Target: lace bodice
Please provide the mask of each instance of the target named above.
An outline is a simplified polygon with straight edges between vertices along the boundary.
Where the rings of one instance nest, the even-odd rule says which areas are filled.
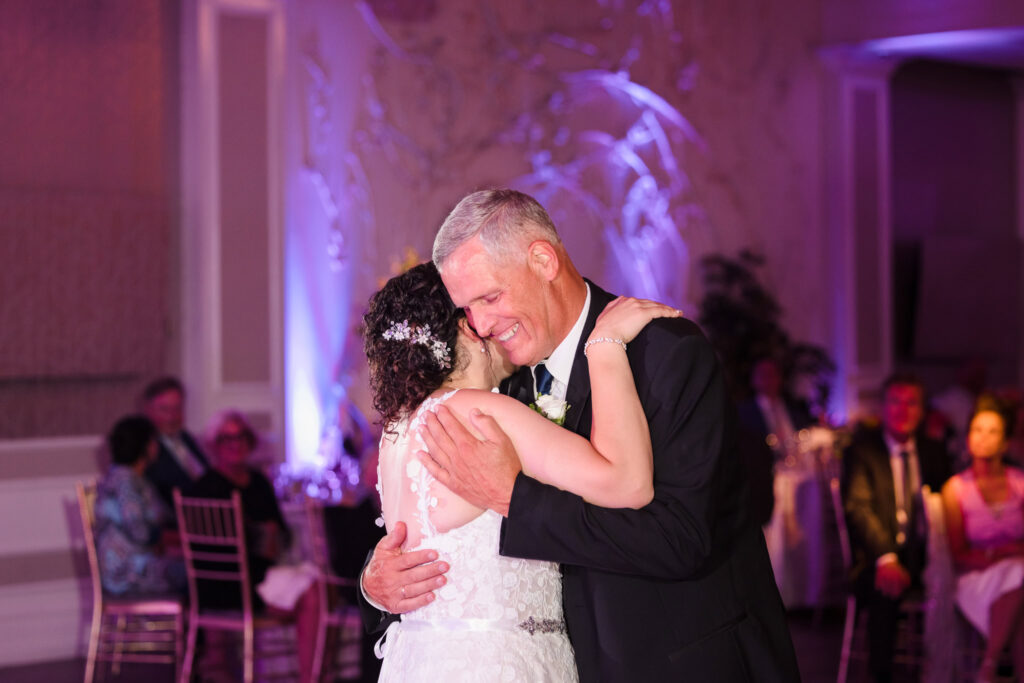
[[[474,619],[501,620],[516,624],[533,620],[534,625],[561,620],[561,579],[558,567],[555,563],[502,557],[498,552],[501,517],[492,511],[477,512],[437,482],[416,458],[416,450],[427,450],[420,433],[424,411],[434,411],[453,395],[454,390],[441,396],[428,398],[410,419],[396,426],[396,435],[382,438],[378,477],[385,522],[390,530],[398,520],[405,520],[411,535],[418,538],[410,548],[434,548],[451,567],[447,575],[448,582],[437,594],[438,599],[426,607],[406,615],[402,619]]]
[[[492,511],[479,511],[435,480],[416,458],[416,451],[426,450],[420,431],[426,410],[433,410],[453,396],[454,392],[427,399],[411,418],[400,423],[381,442],[378,478],[384,518],[390,530],[397,521],[405,521],[409,530],[407,548],[433,548],[450,565],[446,585],[436,592],[436,599],[427,606],[403,615],[400,621],[392,623],[383,642],[377,645],[384,661],[379,680],[383,683],[475,683],[479,681],[575,683],[577,676],[573,655],[562,618],[560,570],[555,563],[502,557],[498,551],[501,517]]]

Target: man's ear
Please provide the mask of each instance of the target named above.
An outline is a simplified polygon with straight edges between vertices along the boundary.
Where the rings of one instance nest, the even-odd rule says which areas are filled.
[[[560,268],[560,259],[557,251],[551,243],[545,240],[536,240],[528,246],[528,263],[532,271],[547,281],[555,280]]]

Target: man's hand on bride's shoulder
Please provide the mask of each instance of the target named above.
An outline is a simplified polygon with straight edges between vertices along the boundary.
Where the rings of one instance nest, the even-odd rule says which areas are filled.
[[[406,537],[406,525],[399,521],[393,529],[379,541],[369,562],[363,572],[361,579],[363,592],[369,599],[393,614],[402,614],[425,606],[435,599],[433,591],[441,587],[447,582],[443,575],[450,568],[447,563],[438,561],[437,552],[429,549],[403,552],[401,547]]]
[[[620,341],[624,343],[631,341],[653,318],[666,317],[682,317],[682,312],[676,308],[650,300],[620,296],[607,305],[598,317],[590,337],[591,341],[598,339]]]

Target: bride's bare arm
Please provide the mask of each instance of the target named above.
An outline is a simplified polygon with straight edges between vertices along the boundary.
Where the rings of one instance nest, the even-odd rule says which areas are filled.
[[[463,419],[474,408],[492,416],[512,441],[526,475],[580,495],[589,502],[604,507],[643,507],[653,498],[653,474],[652,451],[647,422],[635,386],[625,349],[616,341],[595,341],[587,350],[592,396],[593,423],[590,441],[555,424],[528,407],[508,397],[480,392],[462,392],[452,399],[451,406]],[[674,309],[649,301],[621,298],[607,306],[589,339],[630,341],[653,317],[675,317],[681,314]]]

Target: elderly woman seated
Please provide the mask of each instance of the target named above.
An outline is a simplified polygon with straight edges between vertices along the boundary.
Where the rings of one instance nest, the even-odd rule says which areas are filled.
[[[212,467],[195,483],[194,496],[227,499],[236,490],[240,492],[242,511],[245,522],[251,584],[254,588],[253,603],[257,609],[295,618],[300,680],[313,681],[312,664],[318,619],[319,599],[314,581],[316,573],[299,568],[275,566],[291,541],[291,534],[280,510],[272,484],[264,474],[247,463],[258,442],[255,432],[241,413],[229,410],[215,415],[204,435],[206,452],[212,454]],[[199,585],[200,603],[208,607],[240,609],[241,596]]]
[[[951,552],[958,575],[956,601],[963,614],[988,640],[979,676],[980,681],[993,680],[998,659],[1003,649],[1009,645],[1018,677],[1024,669],[1024,631],[1021,620],[1024,615],[1024,472],[1003,462],[1011,426],[1009,418],[996,402],[980,401],[969,423],[967,445],[972,463],[967,469],[951,478],[943,488],[942,494]]]
[[[171,513],[152,484],[144,476],[144,471],[156,456],[158,447],[156,427],[144,416],[128,416],[117,422],[107,438],[113,464],[98,484],[95,506],[95,534],[102,585],[105,591],[113,595],[183,592],[186,584],[184,566],[175,537],[164,537],[164,528],[171,520]]]

